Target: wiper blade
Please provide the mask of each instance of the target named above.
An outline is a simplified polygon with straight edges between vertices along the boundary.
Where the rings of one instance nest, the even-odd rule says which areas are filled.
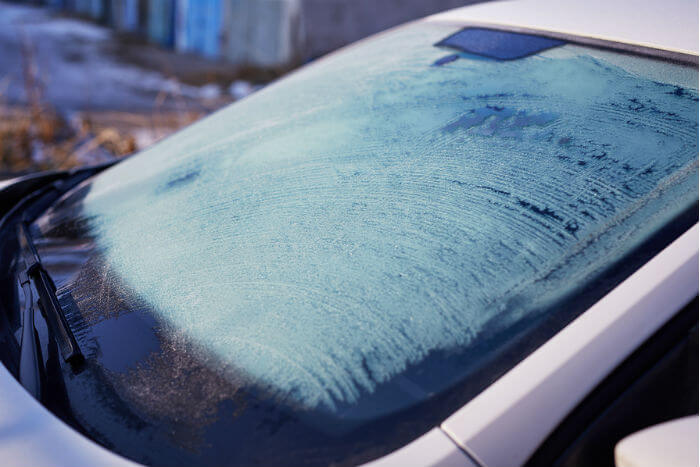
[[[116,163],[117,161],[71,172],[48,174],[48,178],[60,177],[30,193],[18,201],[13,201],[14,206],[0,218],[0,231],[17,218],[17,238],[25,264],[24,269],[18,271],[18,278],[25,297],[23,309],[21,315],[23,325],[20,346],[20,358],[19,379],[22,384],[32,395],[41,400],[43,376],[43,361],[34,324],[34,303],[32,295],[32,281],[39,295],[39,304],[45,316],[50,335],[57,343],[64,360],[71,363],[74,367],[84,359],[75,339],[67,324],[56,296],[56,288],[50,276],[43,267],[29,232],[30,221],[59,196],[94,174]]]
[[[19,281],[24,294],[24,307],[22,311],[22,333],[20,349],[19,381],[31,395],[38,400],[42,400],[42,384],[41,359],[37,345],[37,341],[34,324],[34,307],[30,281],[24,270],[19,273]]]
[[[64,361],[74,364],[79,363],[84,359],[75,338],[69,327],[57,298],[55,285],[47,271],[43,268],[41,261],[29,232],[28,223],[24,220],[18,223],[17,231],[19,243],[25,263],[25,268],[21,277],[26,279],[27,286],[29,281],[33,282],[35,288],[39,296],[39,303],[49,328],[57,343]],[[27,311],[27,320],[31,314],[33,319],[33,303],[29,303],[29,311]],[[21,355],[24,351],[24,339],[26,328],[23,332],[23,339]],[[33,334],[33,320],[25,322],[32,325],[30,327]],[[30,358],[31,349],[27,349],[27,358]],[[26,284],[22,284],[24,289]]]

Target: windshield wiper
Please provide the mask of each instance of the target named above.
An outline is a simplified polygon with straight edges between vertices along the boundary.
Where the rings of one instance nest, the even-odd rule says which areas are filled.
[[[26,389],[40,401],[45,371],[38,337],[34,323],[35,306],[32,288],[32,283],[39,296],[39,305],[47,323],[49,338],[53,338],[57,343],[64,361],[69,362],[73,370],[77,370],[84,358],[66,321],[56,295],[56,287],[47,271],[43,267],[29,231],[29,226],[33,220],[61,195],[88,178],[116,163],[112,161],[101,165],[62,173],[49,174],[49,182],[18,200],[13,201],[14,206],[0,218],[0,233],[7,227],[16,230],[16,238],[25,265],[16,272],[24,297],[24,305],[20,313],[22,325],[20,348],[19,381]],[[8,226],[15,221],[15,227]],[[18,185],[29,182],[17,182]]]
[[[32,282],[38,294],[40,307],[48,326],[50,335],[54,337],[64,360],[72,365],[78,365],[84,358],[64,316],[56,295],[56,287],[47,271],[43,267],[29,231],[28,223],[24,219],[17,224],[17,236],[26,268],[19,273],[19,278],[25,297],[25,302],[22,314],[23,322],[22,338],[20,352],[20,382],[27,390],[40,400],[42,388],[41,367],[41,358],[36,343],[34,320],[34,307],[31,286]]]
[[[21,314],[22,320],[22,334],[20,348],[19,380],[28,392],[38,400],[42,400],[42,394],[41,359],[37,345],[37,339],[34,324],[34,311],[33,298],[30,281],[24,270],[19,273],[19,281],[24,294],[24,306]]]
[[[32,239],[29,228],[32,221],[62,194],[73,188],[86,179],[116,163],[112,161],[101,165],[75,171],[55,174],[59,179],[51,181],[20,199],[0,220],[0,231],[15,221],[17,241],[24,267],[18,264],[17,276],[24,296],[24,305],[21,311],[22,331],[20,346],[19,381],[36,399],[42,400],[42,388],[46,378],[39,340],[34,321],[35,307],[32,285],[38,294],[38,303],[48,328],[48,339],[54,339],[65,362],[69,363],[74,371],[79,370],[79,365],[85,360],[67,323],[57,297],[55,284],[43,266]]]

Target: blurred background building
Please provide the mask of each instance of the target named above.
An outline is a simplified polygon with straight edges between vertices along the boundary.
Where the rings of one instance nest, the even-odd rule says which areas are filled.
[[[194,52],[208,57],[224,59],[232,63],[259,66],[288,67],[319,56],[351,42],[396,25],[440,11],[460,6],[475,1],[461,0],[44,0],[28,0],[27,3],[47,5],[54,9],[79,14],[116,29],[143,36],[153,43],[183,52]]]

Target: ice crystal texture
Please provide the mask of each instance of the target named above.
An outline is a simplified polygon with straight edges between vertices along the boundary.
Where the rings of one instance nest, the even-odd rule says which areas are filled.
[[[218,358],[223,368],[233,368],[289,404],[332,412],[352,404],[433,351],[460,348],[478,339],[487,321],[506,327],[541,310],[616,260],[697,199],[697,70],[570,45],[505,63],[462,54],[439,67],[431,65],[450,51],[432,45],[455,30],[423,23],[335,54],[204,120],[98,176],[81,207],[106,261],[133,295],[147,302],[157,315]]]

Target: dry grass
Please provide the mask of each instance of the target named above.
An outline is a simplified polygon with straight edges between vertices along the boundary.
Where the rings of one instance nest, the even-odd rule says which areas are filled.
[[[110,157],[121,157],[131,153],[137,149],[134,137],[120,132],[114,128],[94,128],[88,118],[81,118],[76,128],[51,109],[44,106],[40,110],[23,107],[0,106],[0,170],[11,173],[53,169],[64,169],[88,163],[92,161],[98,162]]]
[[[130,154],[139,149],[139,142],[149,144],[201,118],[204,114],[201,109],[191,110],[179,92],[161,92],[154,101],[152,111],[139,113],[108,111],[76,113],[69,121],[50,105],[44,97],[44,88],[35,59],[33,45],[27,40],[22,40],[23,67],[22,71],[24,91],[27,98],[27,106],[8,105],[3,96],[8,84],[7,80],[0,80],[0,176],[41,170],[65,169],[81,165],[100,162]],[[175,103],[176,110],[163,111],[163,104],[169,100]]]
[[[22,71],[24,90],[29,105],[23,106],[9,106],[2,97],[9,82],[0,82],[0,171],[7,173],[20,173],[38,170],[57,169],[64,169],[89,162],[91,156],[100,159],[123,156],[132,152],[136,149],[135,139],[112,128],[102,128],[97,131],[86,117],[74,123],[68,122],[45,100],[43,86],[34,57],[33,45],[26,38],[22,43],[23,67]],[[95,155],[96,151],[100,151],[100,158]]]

